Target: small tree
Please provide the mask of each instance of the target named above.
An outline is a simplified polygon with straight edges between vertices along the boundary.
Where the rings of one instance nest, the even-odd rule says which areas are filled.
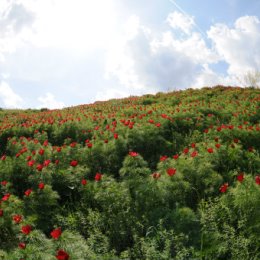
[[[252,87],[259,88],[260,86],[260,71],[255,69],[255,70],[246,71],[248,72],[243,76],[243,80],[242,80],[245,86],[248,87]]]

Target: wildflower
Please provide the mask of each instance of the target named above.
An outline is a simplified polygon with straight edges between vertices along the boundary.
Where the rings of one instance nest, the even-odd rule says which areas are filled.
[[[20,242],[22,243],[18,243],[20,244],[18,245],[20,249],[25,249],[26,248],[26,244],[24,242]]]
[[[135,157],[139,155],[137,152],[135,152],[131,151],[130,153],[129,151],[129,155],[132,157]]]
[[[24,225],[26,226],[22,226],[21,231],[23,234],[27,235],[32,231],[32,227],[29,225]]]
[[[100,173],[96,173],[95,177],[95,181],[100,181],[102,178],[102,174]]]
[[[82,179],[81,182],[81,183],[84,187],[87,183],[87,180],[86,179]]]
[[[45,185],[42,181],[40,184],[39,182],[38,188],[42,190],[43,188],[44,190]]]
[[[260,185],[260,176],[258,174],[255,178],[255,183],[258,185]]]
[[[12,218],[15,223],[18,224],[22,221],[22,216],[17,214],[12,217]]]
[[[244,179],[244,173],[240,173],[237,177],[237,179],[241,184]]]
[[[28,189],[24,192],[25,196],[29,196],[31,194],[32,190],[33,189]]]
[[[78,161],[77,160],[73,160],[70,162],[70,166],[75,167],[78,165]]]
[[[214,152],[213,148],[209,148],[207,149],[208,153],[213,153]]]
[[[226,183],[222,185],[219,190],[220,190],[221,193],[225,193],[228,187],[228,183]]]
[[[61,249],[59,250],[58,251],[56,257],[58,260],[68,260],[69,258],[69,256],[67,252]]]
[[[53,239],[57,239],[61,236],[62,232],[60,227],[55,229],[49,234],[51,235]]]
[[[167,170],[167,174],[170,176],[172,176],[176,173],[176,169],[174,168],[170,168],[168,169]]]

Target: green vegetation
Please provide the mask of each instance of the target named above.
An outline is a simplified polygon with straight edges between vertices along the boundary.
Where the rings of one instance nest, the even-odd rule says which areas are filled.
[[[15,260],[27,259],[58,260],[88,259],[93,260],[155,260],[214,259],[255,260],[260,259],[260,124],[260,90],[255,88],[237,88],[219,86],[198,90],[191,89],[164,94],[148,95],[108,101],[68,108],[61,110],[0,110],[0,259]]]

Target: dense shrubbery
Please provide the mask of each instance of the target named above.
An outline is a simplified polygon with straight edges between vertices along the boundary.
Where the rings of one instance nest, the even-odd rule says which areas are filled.
[[[125,259],[155,260],[182,259],[260,259],[260,253],[260,157],[260,136],[259,115],[260,93],[258,89],[227,88],[219,86],[211,89],[177,91],[172,93],[143,96],[79,106],[62,110],[18,111],[0,111],[0,259],[16,260],[25,259],[61,260],[78,259],[108,260]]]

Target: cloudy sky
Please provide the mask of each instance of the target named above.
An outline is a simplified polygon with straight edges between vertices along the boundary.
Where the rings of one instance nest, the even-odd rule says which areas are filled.
[[[194,88],[219,84],[228,85],[238,85],[247,71],[260,70],[260,0],[214,0],[210,1],[200,0],[83,0],[0,0],[0,108],[58,108],[89,103],[99,100],[181,89],[193,87]]]

